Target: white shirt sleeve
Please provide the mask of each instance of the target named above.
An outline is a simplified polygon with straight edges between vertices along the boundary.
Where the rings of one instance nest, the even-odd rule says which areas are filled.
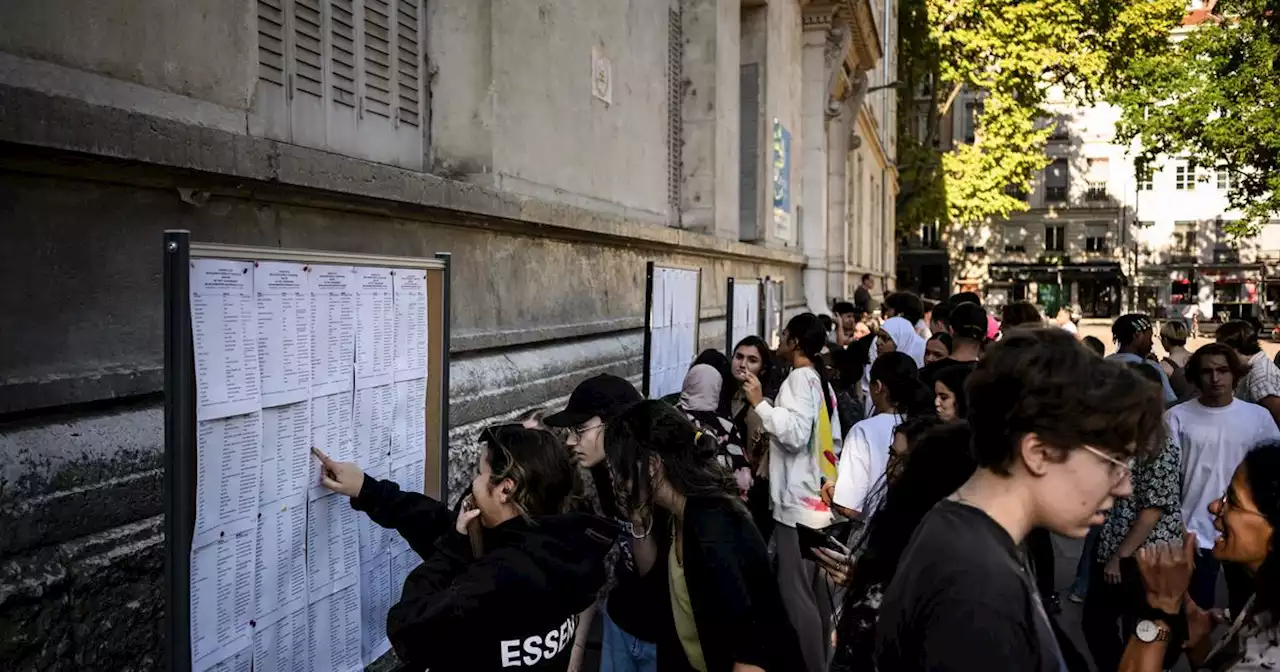
[[[859,423],[855,425],[845,438],[844,449],[838,462],[836,486],[833,499],[834,503],[842,507],[863,513],[862,509],[871,487],[871,448],[868,440]]]
[[[823,401],[819,392],[819,382],[816,373],[810,372],[808,376],[802,371],[793,371],[781,386],[776,405],[763,401],[755,407],[763,427],[780,447],[791,453],[799,453],[807,450],[818,410],[817,405]]]

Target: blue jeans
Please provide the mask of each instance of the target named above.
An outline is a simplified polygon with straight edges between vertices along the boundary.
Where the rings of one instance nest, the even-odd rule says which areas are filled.
[[[603,615],[602,656],[600,672],[657,672],[656,644],[641,640],[627,633],[617,626],[602,606],[601,611]]]
[[[1090,574],[1096,559],[1096,544],[1102,528],[1101,524],[1091,528],[1085,539],[1081,555],[1078,562],[1075,578],[1070,588],[1070,594],[1082,598],[1086,596],[1090,582]]]

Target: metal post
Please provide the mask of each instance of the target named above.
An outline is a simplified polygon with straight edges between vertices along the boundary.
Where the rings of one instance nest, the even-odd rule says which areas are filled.
[[[733,354],[734,342],[733,338],[734,330],[734,323],[733,319],[735,306],[734,299],[734,291],[735,281],[733,277],[729,277],[727,281],[726,320],[726,348],[724,352],[732,359]]]
[[[654,299],[653,295],[655,264],[652,260],[646,263],[645,296],[645,307],[643,343],[642,378],[642,394],[645,399],[650,398],[650,365],[652,353],[652,324],[654,305]]]
[[[168,669],[174,672],[182,672],[191,669],[189,584],[190,580],[190,555],[194,517],[194,411],[194,372],[189,297],[190,266],[189,231],[168,229],[163,235],[163,265],[165,344],[164,376],[165,386],[165,449],[164,498],[166,637],[165,647]]]
[[[444,263],[442,308],[443,312],[441,381],[441,414],[440,431],[441,461],[439,491],[442,497],[448,497],[449,427],[450,354],[451,346],[451,269],[452,257],[451,253],[443,252],[434,256]]]

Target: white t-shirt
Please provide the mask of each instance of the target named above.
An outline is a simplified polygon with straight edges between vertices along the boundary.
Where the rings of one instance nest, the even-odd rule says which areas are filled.
[[[876,503],[869,500],[875,486],[884,478],[893,441],[895,428],[903,422],[903,416],[891,413],[882,413],[855,424],[845,436],[841,455],[838,463],[836,485],[833,500],[837,505],[866,514]]]
[[[1235,470],[1247,452],[1260,443],[1280,439],[1280,432],[1267,409],[1257,405],[1235,399],[1225,407],[1207,407],[1197,399],[1175,406],[1165,413],[1171,440],[1180,447],[1182,459],[1182,515],[1188,529],[1197,533],[1199,547],[1206,549],[1212,548],[1216,534],[1208,505],[1225,493]]]

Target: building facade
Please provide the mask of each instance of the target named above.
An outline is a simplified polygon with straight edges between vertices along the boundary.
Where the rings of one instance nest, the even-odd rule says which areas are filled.
[[[702,267],[702,346],[722,347],[727,277],[783,278],[788,311],[825,308],[867,272],[892,287],[893,95],[877,85],[892,84],[897,3],[890,0],[660,0],[630,4],[575,0],[214,0],[78,3],[50,0],[0,8],[0,220],[6,288],[0,301],[0,511],[0,657],[9,669],[151,669],[160,654],[163,441],[161,231],[187,228],[198,241],[416,256],[453,252],[450,490],[459,493],[472,478],[477,428],[534,406],[559,404],[583,377],[607,371],[638,380],[643,349],[645,261]]]
[[[1128,232],[1132,216],[1133,169],[1124,148],[1112,143],[1118,110],[1106,105],[1078,107],[1051,93],[1047,123],[1054,126],[1046,147],[1049,163],[1032,181],[1031,193],[1017,195],[1025,200],[1029,209],[1011,217],[952,234],[947,242],[954,291],[978,291],[993,308],[1015,301],[1031,301],[1048,315],[1065,306],[1075,306],[1086,317],[1112,317],[1120,314],[1126,302],[1132,259],[1124,250],[1131,248]],[[981,107],[981,95],[964,91],[957,100],[952,132],[957,142],[971,141],[976,131],[973,116]]]

